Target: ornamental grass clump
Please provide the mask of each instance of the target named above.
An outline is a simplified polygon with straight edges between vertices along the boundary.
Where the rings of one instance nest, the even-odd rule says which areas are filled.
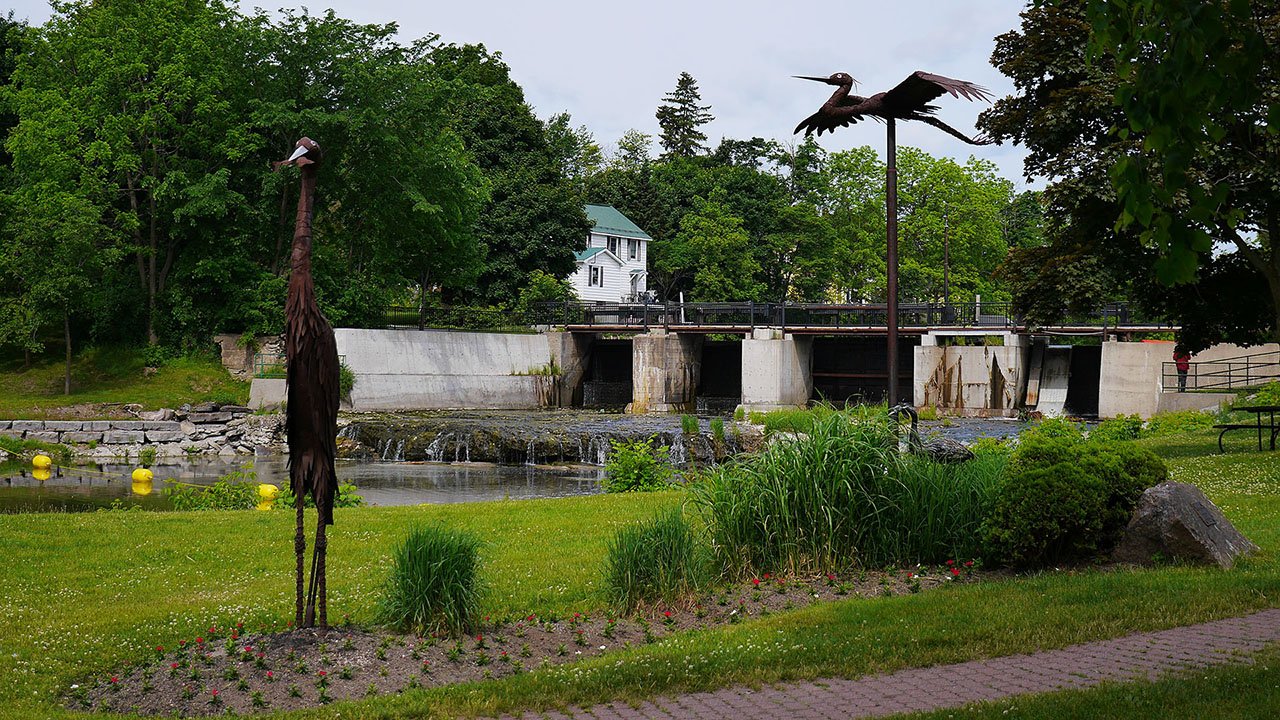
[[[393,558],[393,567],[384,587],[379,607],[379,620],[389,625],[422,634],[444,631],[460,634],[471,628],[478,613],[479,599],[479,549],[482,544],[480,538],[468,532],[449,529],[440,525],[429,525],[415,528],[396,549]]]
[[[688,520],[678,507],[659,514],[647,521],[627,525],[620,529],[608,543],[605,565],[606,588],[612,602],[624,611],[630,611],[641,603],[662,601],[672,603],[691,593],[706,579],[708,564],[703,548]]]

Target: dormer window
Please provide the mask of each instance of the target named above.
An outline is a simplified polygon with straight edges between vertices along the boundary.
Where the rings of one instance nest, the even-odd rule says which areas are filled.
[[[616,237],[607,237],[607,247],[608,251],[616,256],[619,256],[619,239]]]
[[[639,240],[635,239],[628,239],[628,259],[637,261],[639,253]]]

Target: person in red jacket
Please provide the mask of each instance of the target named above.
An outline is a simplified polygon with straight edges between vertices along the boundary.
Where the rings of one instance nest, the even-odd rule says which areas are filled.
[[[1186,382],[1190,364],[1191,355],[1182,344],[1177,344],[1174,349],[1173,358],[1178,376],[1178,392],[1186,392]]]

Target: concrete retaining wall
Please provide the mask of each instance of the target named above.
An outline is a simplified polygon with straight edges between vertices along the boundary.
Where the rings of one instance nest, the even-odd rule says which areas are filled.
[[[398,330],[336,329],[338,352],[357,376],[351,396],[351,409],[358,411],[473,408],[478,409],[529,409],[555,403],[559,388],[549,376],[529,374],[546,367],[553,357],[548,335]]]
[[[1191,399],[1175,398],[1178,393],[1165,393],[1162,389],[1163,363],[1172,361],[1173,344],[1169,343],[1111,342],[1103,343],[1099,398],[1099,417],[1107,418],[1122,414],[1136,414],[1146,419],[1159,412],[1186,409],[1201,409],[1215,406],[1234,393],[1191,394]],[[1192,356],[1191,363],[1205,363],[1250,354],[1274,352],[1279,348],[1276,344],[1248,348],[1224,344],[1215,346]],[[1194,378],[1189,378],[1188,389],[1195,389]]]
[[[260,448],[277,448],[283,440],[283,418],[279,416],[254,416],[243,408],[224,410],[215,407],[206,409],[164,411],[172,420],[91,420],[85,421],[43,420],[0,420],[0,435],[68,445],[80,456],[99,458],[138,457],[143,448],[153,448],[160,457],[182,456],[191,453],[232,455],[255,452]]]

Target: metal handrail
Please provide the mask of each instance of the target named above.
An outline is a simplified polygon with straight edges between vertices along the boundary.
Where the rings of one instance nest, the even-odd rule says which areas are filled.
[[[1280,351],[1266,351],[1259,353],[1236,356],[1219,360],[1189,362],[1185,380],[1180,377],[1175,362],[1162,362],[1162,391],[1189,390],[1233,390],[1250,387],[1267,382],[1280,380]]]

